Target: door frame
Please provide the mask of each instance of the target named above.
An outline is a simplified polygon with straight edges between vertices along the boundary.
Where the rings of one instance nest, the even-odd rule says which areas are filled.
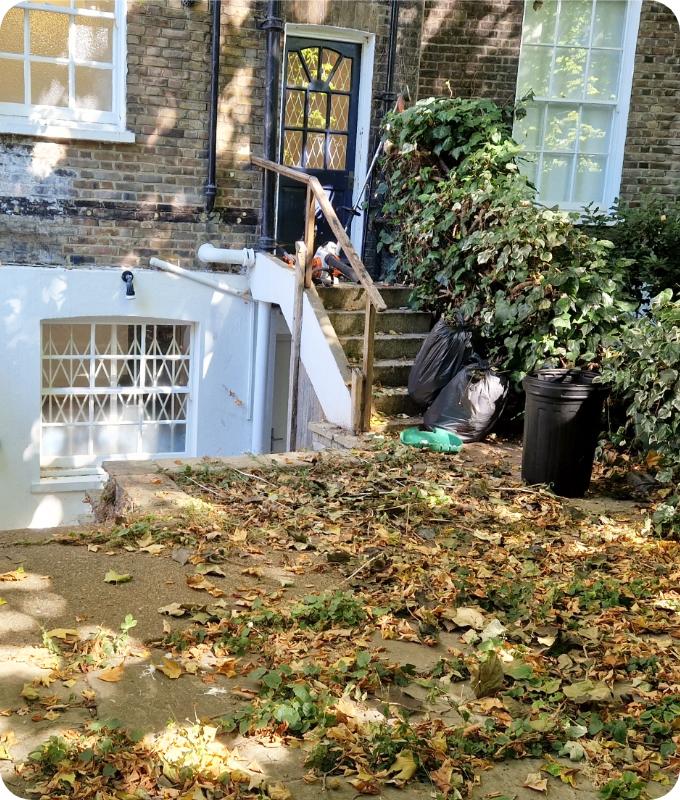
[[[361,44],[361,58],[359,84],[354,179],[352,190],[352,205],[356,204],[359,193],[365,181],[368,167],[375,49],[376,35],[365,31],[331,26],[290,23],[285,24],[282,64],[279,84],[282,88],[285,71],[285,54],[288,37],[304,38],[343,42],[356,43]],[[357,251],[361,252],[363,240],[364,220],[363,216],[353,218],[350,237]],[[282,117],[285,92],[281,91],[280,105],[278,115],[279,122]],[[280,123],[278,133],[277,153],[280,153],[282,132]],[[275,206],[278,217],[278,198]],[[276,224],[278,229],[278,218]]]

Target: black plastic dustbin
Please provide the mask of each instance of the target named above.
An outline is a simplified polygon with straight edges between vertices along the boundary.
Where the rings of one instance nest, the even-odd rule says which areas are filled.
[[[607,393],[606,386],[593,382],[597,372],[573,369],[541,369],[536,374],[527,376],[523,381],[526,397],[523,444],[522,477],[529,484],[544,483],[550,485],[556,494],[569,497],[582,497],[589,486],[598,434],[601,429],[601,416],[603,401]]]

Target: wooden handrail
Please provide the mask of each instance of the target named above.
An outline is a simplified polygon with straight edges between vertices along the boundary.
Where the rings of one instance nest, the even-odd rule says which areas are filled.
[[[251,164],[306,185],[304,232],[304,242],[296,242],[296,285],[293,340],[291,355],[291,382],[290,386],[288,439],[289,449],[296,445],[297,401],[302,302],[302,292],[311,285],[311,264],[314,253],[314,216],[318,205],[366,294],[362,364],[361,368],[353,368],[350,388],[352,407],[352,425],[355,432],[370,430],[376,312],[386,311],[387,306],[340,221],[325,191],[317,178],[300,171],[263,158],[252,156]]]
[[[297,170],[263,158],[253,156],[250,163],[306,185],[323,213],[340,247],[345,254],[360,283],[365,290],[370,301],[377,312],[386,311],[387,306],[340,221],[326,193],[317,178]],[[310,203],[306,203],[306,211],[305,232],[307,236],[310,227],[309,220]],[[311,250],[309,241],[306,246]],[[309,252],[308,256],[313,256],[313,252]]]

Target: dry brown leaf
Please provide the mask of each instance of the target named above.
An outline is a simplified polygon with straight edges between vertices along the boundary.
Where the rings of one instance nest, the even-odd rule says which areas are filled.
[[[97,675],[98,679],[107,682],[119,682],[122,678],[124,673],[124,669],[122,664],[115,667],[105,670]]]
[[[170,679],[175,680],[179,678],[183,673],[182,666],[177,662],[171,659],[164,659],[163,662],[156,667]]]
[[[546,792],[548,783],[547,779],[542,777],[540,771],[535,773],[529,773],[524,781],[523,786],[538,792]]]

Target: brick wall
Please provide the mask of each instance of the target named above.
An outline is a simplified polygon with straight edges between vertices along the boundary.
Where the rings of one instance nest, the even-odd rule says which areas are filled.
[[[661,3],[650,0],[643,1],[637,47],[621,188],[621,197],[635,201],[642,192],[655,192],[675,197],[680,196],[680,26],[673,12]]]
[[[425,0],[423,17],[418,96],[449,95],[467,97],[488,97],[502,104],[514,102],[523,11],[523,3],[518,0]]]
[[[122,265],[144,266],[156,254],[192,267],[197,246],[208,238],[237,248],[255,242],[261,177],[249,167],[250,152],[262,149],[262,35],[256,28],[260,5],[254,0],[227,0],[223,3],[218,140],[218,192],[215,214],[205,214],[203,190],[207,175],[206,161],[210,50],[210,12],[205,0],[186,10],[178,0],[128,0],[128,128],[136,134],[135,144],[115,144],[81,141],[52,142],[40,138],[0,135],[0,261],[17,263]]]

